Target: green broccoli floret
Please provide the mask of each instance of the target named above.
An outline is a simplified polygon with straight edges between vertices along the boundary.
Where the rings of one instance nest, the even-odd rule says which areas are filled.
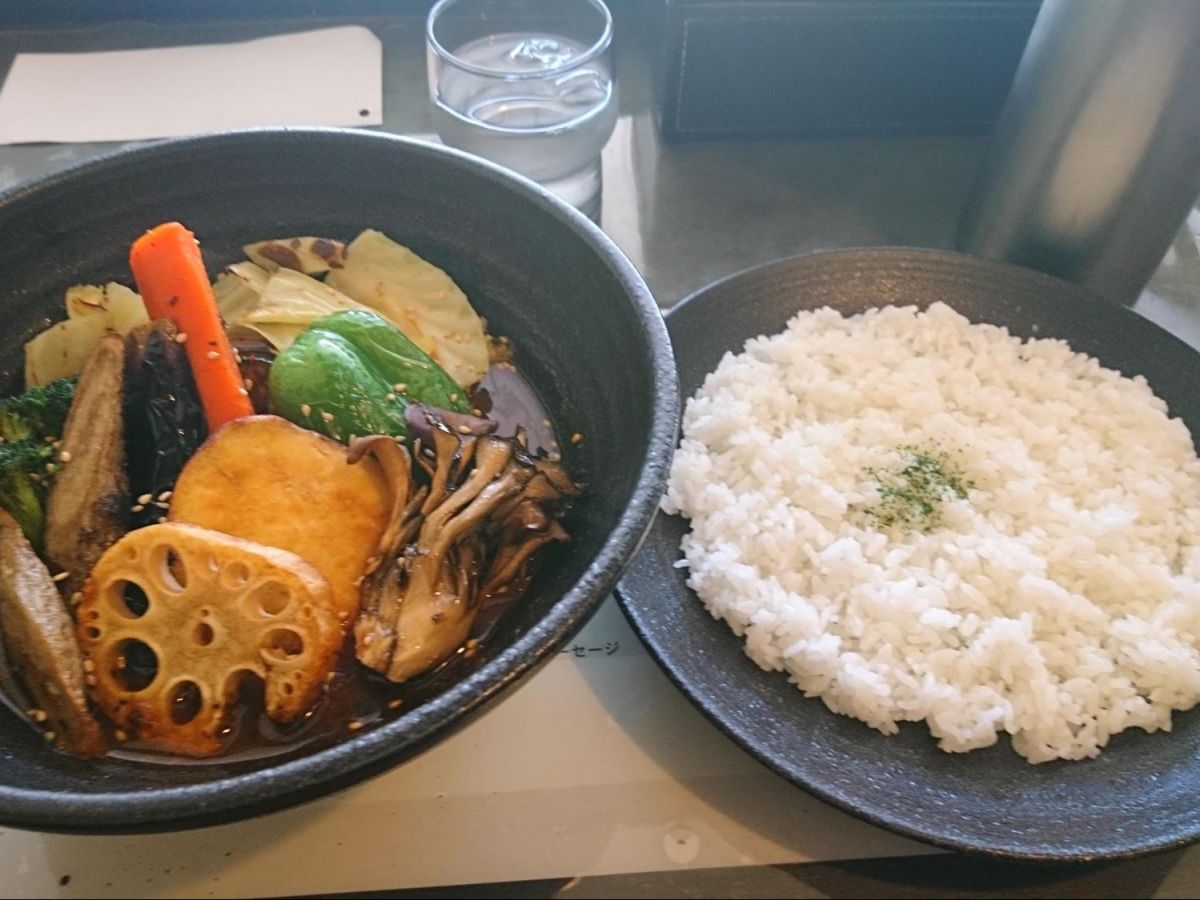
[[[45,442],[21,441],[0,443],[0,506],[13,516],[34,548],[40,548],[45,524],[44,508],[50,484],[59,467],[55,462],[53,448]]]
[[[31,439],[39,442],[47,438],[60,438],[76,387],[77,378],[65,378],[52,381],[44,386],[32,388],[20,395],[0,401],[0,438],[12,442]]]

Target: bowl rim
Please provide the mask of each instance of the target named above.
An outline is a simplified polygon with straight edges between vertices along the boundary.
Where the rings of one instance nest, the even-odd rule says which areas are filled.
[[[571,636],[606,598],[647,534],[665,484],[678,429],[679,391],[674,358],[663,315],[636,267],[595,223],[538,184],[487,161],[452,148],[389,133],[338,128],[287,128],[229,130],[135,144],[33,180],[0,194],[0,212],[58,189],[135,164],[200,150],[321,141],[340,144],[350,142],[427,160],[438,159],[468,175],[501,185],[584,239],[616,278],[645,339],[653,391],[647,451],[626,506],[593,560],[544,618],[492,660],[412,712],[325,748],[260,769],[197,784],[132,791],[37,790],[0,784],[0,821],[12,826],[54,832],[108,834],[170,831],[248,818],[303,803],[371,777],[428,748],[553,657],[552,651]]]

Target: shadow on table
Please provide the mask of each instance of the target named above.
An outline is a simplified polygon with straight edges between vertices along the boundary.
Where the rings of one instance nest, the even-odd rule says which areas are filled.
[[[284,811],[226,825],[218,825],[177,832],[136,835],[106,835],[102,836],[45,834],[39,836],[48,870],[60,876],[61,895],[94,896],[124,896],[128,892],[157,897],[167,894],[200,895],[202,887],[212,892],[229,870],[287,838],[298,819],[332,814],[333,799],[321,803],[311,802]]]
[[[552,879],[425,889],[368,892],[337,895],[341,898],[412,900],[417,898],[473,900],[477,898],[560,898],[564,900],[623,897],[705,898],[710,897],[803,898],[911,898],[932,896],[950,898],[1152,898],[1183,851],[1152,857],[1115,863],[1051,865],[952,855],[897,859],[873,859],[842,863],[822,863],[645,873],[570,879]]]
[[[984,858],[959,854],[781,867],[799,881],[823,895],[854,898],[887,896],[897,898],[937,896],[942,897],[1051,897],[1152,898],[1184,852],[1180,850],[1138,859],[1103,863],[1048,864]]]

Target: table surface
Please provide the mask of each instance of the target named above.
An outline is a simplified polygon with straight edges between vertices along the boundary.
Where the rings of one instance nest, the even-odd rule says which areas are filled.
[[[667,146],[660,141],[654,117],[654,37],[638,13],[621,11],[617,28],[621,113],[615,134],[605,150],[602,225],[642,272],[660,305],[667,307],[716,279],[771,260],[802,253],[844,247],[895,245],[947,248],[987,143],[982,137],[928,137],[807,141],[717,142]],[[1200,892],[1200,847],[1120,863],[1047,866],[997,861],[953,854],[560,878],[417,890],[395,883],[390,890],[343,896],[772,897],[870,896],[1037,897],[1075,896],[1186,897]],[[16,52],[97,50],[230,40],[351,21],[371,27],[384,44],[384,130],[435,140],[426,95],[420,19],[409,14],[390,17],[159,24],[129,23],[0,32],[0,73]],[[1200,348],[1200,210],[1193,213],[1134,309]],[[0,191],[115,148],[112,144],[0,146]],[[703,740],[728,743],[716,729],[706,730]]]

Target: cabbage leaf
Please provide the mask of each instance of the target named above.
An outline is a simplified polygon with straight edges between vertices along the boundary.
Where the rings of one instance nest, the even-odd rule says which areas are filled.
[[[462,291],[446,273],[380,232],[367,229],[346,247],[344,266],[329,271],[325,285],[335,288],[347,297],[381,314],[431,357],[462,386],[468,386],[480,380],[488,369],[488,343],[481,320]]]

